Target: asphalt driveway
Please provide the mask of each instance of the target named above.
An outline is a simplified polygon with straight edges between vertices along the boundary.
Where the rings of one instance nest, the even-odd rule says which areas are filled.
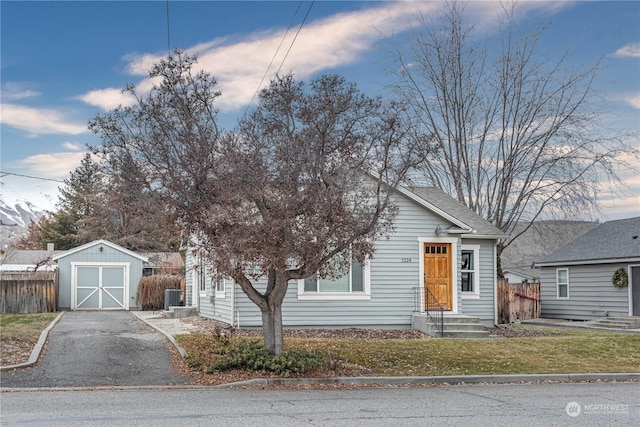
[[[186,383],[189,379],[172,370],[172,356],[168,349],[166,338],[158,332],[126,311],[79,311],[66,313],[50,332],[48,341],[43,358],[38,366],[11,372],[5,372],[0,375],[0,387],[5,388],[123,386],[167,385]]]

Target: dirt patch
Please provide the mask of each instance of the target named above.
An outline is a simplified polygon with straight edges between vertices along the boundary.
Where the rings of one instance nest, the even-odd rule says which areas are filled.
[[[325,338],[348,339],[429,339],[429,336],[419,331],[406,329],[376,329],[354,328],[347,328],[343,329],[284,329],[284,336],[290,338]],[[216,336],[262,337],[262,329],[237,329],[227,325],[222,324],[214,320],[197,317],[188,317],[181,320],[194,326],[191,332],[196,333],[208,334]]]

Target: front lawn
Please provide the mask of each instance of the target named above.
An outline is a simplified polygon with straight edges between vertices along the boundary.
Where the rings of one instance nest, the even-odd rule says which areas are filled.
[[[317,338],[285,338],[285,349],[296,349],[320,355],[326,360],[322,368],[309,376],[354,375],[393,376],[421,376],[554,373],[597,373],[640,372],[640,335],[600,332],[588,330],[552,329],[544,328],[554,335],[510,338],[468,339],[373,339]],[[204,372],[218,356],[224,342],[208,334],[178,335],[178,340],[187,352],[187,363],[193,371]],[[256,338],[232,337],[230,341],[255,340]],[[536,326],[525,328],[536,330]]]
[[[58,313],[36,313],[34,314],[0,314],[0,365],[4,366],[17,364],[27,362],[32,351],[39,338],[41,333],[56,317]]]

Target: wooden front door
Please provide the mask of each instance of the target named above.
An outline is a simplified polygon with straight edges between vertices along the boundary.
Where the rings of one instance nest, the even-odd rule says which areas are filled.
[[[428,304],[427,289],[434,295],[441,307],[445,310],[452,310],[452,291],[451,262],[452,259],[450,243],[425,243],[424,248],[424,254],[425,298],[425,309],[438,309],[437,304]]]

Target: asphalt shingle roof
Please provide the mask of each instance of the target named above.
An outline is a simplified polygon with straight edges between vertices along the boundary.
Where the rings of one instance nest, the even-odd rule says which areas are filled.
[[[409,190],[416,195],[472,228],[477,235],[500,236],[507,237],[503,232],[474,212],[461,202],[455,199],[440,189],[435,187],[414,187]]]
[[[605,222],[544,258],[540,263],[542,265],[548,263],[604,260],[611,259],[640,258],[640,217]]]

